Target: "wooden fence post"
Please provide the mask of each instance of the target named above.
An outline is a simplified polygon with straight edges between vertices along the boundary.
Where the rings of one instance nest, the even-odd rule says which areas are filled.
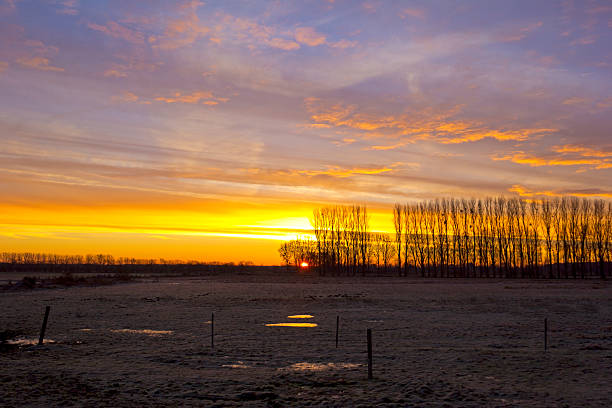
[[[336,330],[335,343],[335,347],[338,348],[339,332],[339,316],[338,314],[336,321]]]
[[[50,311],[50,306],[46,306],[45,311],[45,313],[40,333],[39,342],[38,344],[41,345],[43,344],[44,338],[45,333],[48,320],[48,318]]]
[[[548,322],[546,317],[544,320],[544,350],[547,351],[548,341],[547,336],[548,338]]]
[[[370,380],[373,378],[372,369],[372,342],[371,329],[367,329],[367,343],[368,363],[368,380]]]

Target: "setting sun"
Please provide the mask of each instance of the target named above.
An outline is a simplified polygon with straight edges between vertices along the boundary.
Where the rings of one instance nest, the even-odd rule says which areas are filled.
[[[305,262],[303,262],[300,264],[301,268],[308,268],[309,264],[308,263],[304,261]]]

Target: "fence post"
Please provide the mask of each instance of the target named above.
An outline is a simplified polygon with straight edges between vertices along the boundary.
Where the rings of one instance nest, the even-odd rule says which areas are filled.
[[[544,320],[544,350],[547,351],[548,341],[547,337],[548,329],[548,322],[546,317]]]
[[[48,318],[50,311],[50,306],[46,306],[45,311],[45,313],[40,333],[39,342],[38,344],[41,345],[43,344],[44,338],[45,333],[48,320]]]
[[[367,329],[367,343],[368,363],[368,380],[370,380],[373,378],[372,371],[372,342],[371,329]]]
[[[338,348],[339,332],[339,315],[337,315],[336,324],[336,330],[335,343],[335,347]]]

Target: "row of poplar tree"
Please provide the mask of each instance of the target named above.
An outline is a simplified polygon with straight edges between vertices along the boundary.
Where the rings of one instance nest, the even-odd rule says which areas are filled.
[[[394,206],[393,215],[394,235],[369,232],[367,208],[363,206],[335,206],[316,209],[311,220],[315,240],[301,239],[284,243],[279,251],[286,263],[306,261],[322,274],[363,274],[381,268],[387,269],[392,262],[400,275],[420,275],[426,277],[579,278],[598,276],[604,278],[612,273],[612,202],[574,197],[555,198],[529,201],[519,198],[462,199],[446,198]]]

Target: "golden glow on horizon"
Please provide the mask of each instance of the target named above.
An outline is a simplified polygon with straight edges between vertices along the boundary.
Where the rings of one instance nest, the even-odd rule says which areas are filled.
[[[24,207],[0,205],[0,246],[3,251],[75,254],[105,253],[118,257],[151,258],[227,262],[252,261],[257,264],[280,265],[280,260],[277,250],[281,242],[298,238],[314,239],[309,218],[317,204],[289,203],[272,204],[268,207],[253,208],[248,204],[241,205],[231,202],[206,206],[199,212],[191,206],[178,206],[174,209],[146,207],[142,204],[114,206],[95,208],[89,207],[81,208],[77,211],[72,207],[49,203]],[[390,232],[390,215],[383,209],[371,210],[371,229],[376,231],[383,230]]]

